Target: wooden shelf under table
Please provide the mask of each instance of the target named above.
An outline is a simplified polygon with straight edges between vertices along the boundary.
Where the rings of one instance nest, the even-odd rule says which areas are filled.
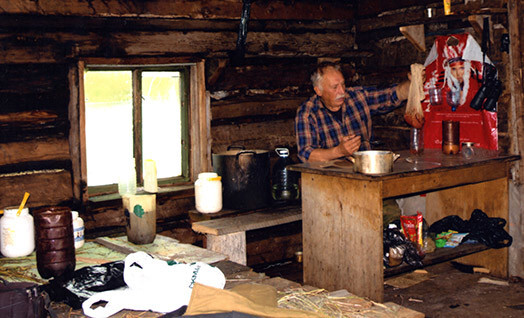
[[[432,265],[452,260],[461,257],[490,249],[486,245],[478,243],[465,243],[453,248],[437,248],[434,252],[426,254],[422,262],[426,266]],[[384,277],[388,277],[396,275],[417,269],[417,268],[408,264],[404,262],[398,266],[393,267],[384,269]]]

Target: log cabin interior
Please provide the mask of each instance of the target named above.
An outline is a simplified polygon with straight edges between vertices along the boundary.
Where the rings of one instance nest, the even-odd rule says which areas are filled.
[[[292,159],[298,163],[294,125],[296,109],[314,93],[308,76],[318,63],[325,60],[340,62],[348,86],[384,86],[405,80],[411,64],[424,62],[437,36],[468,32],[481,45],[484,34],[489,34],[489,58],[496,68],[503,87],[497,106],[498,151],[519,156],[524,145],[522,68],[524,43],[523,0],[451,0],[451,14],[445,14],[442,0],[359,1],[216,0],[204,1],[118,0],[64,1],[34,0],[0,0],[0,185],[0,208],[19,205],[24,193],[31,193],[26,205],[32,210],[48,206],[68,206],[84,219],[86,239],[125,233],[126,220],[123,201],[118,191],[118,170],[123,164],[122,159],[135,158],[138,189],[144,186],[143,167],[147,152],[164,150],[166,160],[170,160],[171,150],[179,154],[174,172],[158,165],[158,191],[156,195],[156,233],[204,248],[209,243],[205,235],[191,229],[196,217],[194,184],[200,172],[213,171],[212,155],[226,151],[232,145],[269,151],[271,166],[278,160],[275,148],[288,148]],[[277,227],[256,229],[247,233],[245,266],[292,258],[302,247],[302,229],[300,218]],[[524,169],[521,159],[508,164],[508,229],[514,243],[507,250],[508,276],[524,277],[524,222],[522,204]],[[121,120],[106,109],[97,117],[88,111],[90,89],[105,89],[87,75],[121,70],[129,87],[127,98],[131,127],[121,125]],[[146,104],[146,82],[148,75],[159,81],[163,72],[176,79],[182,93],[178,101],[182,110],[177,116],[164,113],[147,127],[162,126],[148,140],[142,123],[150,119],[136,106]],[[372,119],[376,146],[393,151],[409,149],[410,126],[404,120],[405,107]],[[99,138],[112,140],[114,149],[129,140],[128,154],[117,159],[100,148],[95,155],[88,153],[93,147],[89,142],[94,134]],[[100,170],[95,177],[88,168]],[[172,126],[182,133],[171,132]]]

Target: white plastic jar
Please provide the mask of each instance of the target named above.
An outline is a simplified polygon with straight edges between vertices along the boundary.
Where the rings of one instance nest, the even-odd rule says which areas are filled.
[[[33,218],[29,213],[29,209],[27,208],[22,209],[20,215],[17,216],[18,208],[5,208],[3,217],[0,220],[0,234],[1,238],[0,247],[0,251],[4,257],[22,257],[31,254],[35,248],[35,242]]]
[[[73,225],[73,232],[75,249],[77,249],[83,246],[85,241],[84,238],[84,222],[77,211],[72,211]]]
[[[222,208],[222,186],[221,177],[216,173],[208,172],[198,174],[198,178],[195,183],[195,203],[197,211],[204,213],[214,213],[220,211]]]

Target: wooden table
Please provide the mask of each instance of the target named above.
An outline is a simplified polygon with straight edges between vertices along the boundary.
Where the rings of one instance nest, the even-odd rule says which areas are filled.
[[[341,160],[324,163],[306,163],[290,166],[289,169],[301,172],[302,199],[304,283],[330,290],[346,289],[354,294],[382,302],[384,274],[383,265],[383,243],[382,204],[384,198],[397,198],[426,192],[426,221],[430,224],[448,215],[457,215],[466,220],[470,218],[472,210],[479,208],[490,217],[501,217],[508,220],[508,178],[511,162],[520,159],[515,155],[500,155],[492,151],[478,149],[474,158],[466,159],[459,155],[445,155],[439,150],[425,150],[423,154],[416,157],[406,151],[398,152],[401,156],[395,163],[392,173],[376,176],[371,176],[353,172],[353,167],[349,162]],[[507,277],[508,248],[487,250],[461,258],[461,262],[488,268],[494,276]]]

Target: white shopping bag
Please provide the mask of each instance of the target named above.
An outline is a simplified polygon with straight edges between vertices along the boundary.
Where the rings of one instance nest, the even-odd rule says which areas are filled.
[[[137,310],[148,310],[165,313],[173,311],[189,303],[194,282],[221,289],[225,286],[225,275],[217,268],[201,262],[187,264],[177,263],[171,265],[167,262],[155,259],[146,253],[142,252],[137,252],[127,256],[125,260],[124,279],[128,287],[122,289],[103,292],[94,295],[85,301],[82,306],[85,315],[95,318],[108,317],[124,309]],[[107,302],[106,306],[93,308],[92,305],[101,301]]]

